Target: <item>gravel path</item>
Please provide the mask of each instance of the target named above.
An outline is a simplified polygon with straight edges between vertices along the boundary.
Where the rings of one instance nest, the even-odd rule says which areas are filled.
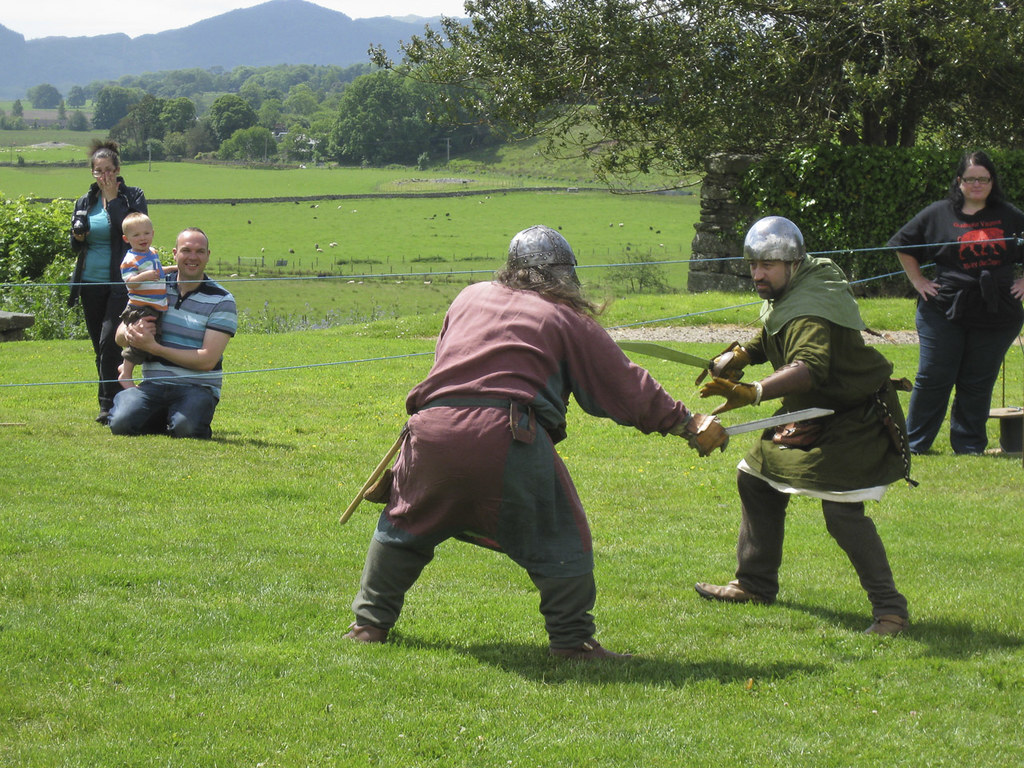
[[[656,327],[638,326],[610,329],[609,333],[615,340],[700,342],[728,344],[734,341],[745,342],[755,335],[755,329],[749,326],[722,324],[698,326],[660,326]],[[882,331],[878,337],[864,331],[863,336],[867,344],[883,345],[892,343],[899,344],[918,344],[917,332],[911,331]]]

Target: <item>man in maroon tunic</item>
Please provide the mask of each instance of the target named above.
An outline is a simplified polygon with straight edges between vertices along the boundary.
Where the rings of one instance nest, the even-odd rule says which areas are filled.
[[[599,309],[583,296],[575,271],[576,257],[562,235],[547,227],[535,226],[518,233],[511,241],[507,265],[494,281],[466,287],[449,307],[437,344],[435,362],[427,378],[407,395],[408,433],[394,468],[390,494],[367,553],[360,589],[352,605],[356,620],[345,637],[365,642],[382,642],[398,619],[406,594],[443,540],[455,537],[504,552],[525,569],[540,592],[551,656],[587,659],[622,658],[596,642],[592,611],[596,598],[591,537],[586,515],[571,479],[554,445],[566,436],[566,411],[570,393],[585,412],[651,433],[680,435],[704,457],[729,440],[718,419],[692,412],[668,394],[647,371],[631,363],[593,316]]]

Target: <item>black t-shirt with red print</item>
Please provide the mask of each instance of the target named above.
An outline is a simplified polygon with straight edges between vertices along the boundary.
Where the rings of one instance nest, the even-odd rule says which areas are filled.
[[[994,203],[974,214],[965,214],[956,210],[950,200],[945,199],[927,206],[902,227],[886,244],[913,257],[920,263],[934,262],[942,268],[962,271],[977,276],[984,269],[990,269],[1022,262],[1022,249],[1015,239],[1024,236],[1024,212],[1007,203]]]
[[[973,215],[957,211],[950,200],[944,199],[928,206],[919,212],[890,239],[887,245],[914,258],[921,264],[934,262],[936,266],[935,280],[943,286],[938,299],[943,304],[964,293],[964,300],[955,302],[955,319],[985,319],[996,324],[1015,321],[1021,314],[1021,303],[1010,296],[1010,288],[1015,278],[1014,264],[1024,263],[1024,252],[1020,240],[1024,235],[1024,212],[1009,203],[992,203]],[[986,296],[978,296],[984,290]]]

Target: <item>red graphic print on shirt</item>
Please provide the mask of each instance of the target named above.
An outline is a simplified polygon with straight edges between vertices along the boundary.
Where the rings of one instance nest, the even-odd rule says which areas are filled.
[[[959,257],[962,269],[968,271],[996,266],[1002,263],[1002,256],[1006,249],[1005,234],[1002,228],[995,226],[983,226],[968,230],[959,237]]]

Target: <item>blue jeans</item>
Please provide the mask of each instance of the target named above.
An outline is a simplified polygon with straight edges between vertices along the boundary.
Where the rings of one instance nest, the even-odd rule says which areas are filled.
[[[167,433],[174,437],[210,438],[212,433],[210,425],[219,399],[210,388],[196,385],[180,385],[144,380],[138,387],[124,389],[115,396],[109,422],[110,431],[116,435],[130,435]]]
[[[916,324],[920,342],[919,366],[910,400],[907,418],[909,445],[912,452],[920,454],[929,450],[943,422],[951,392],[955,389],[951,410],[950,443],[955,453],[982,453],[987,445],[987,426],[993,389],[1004,357],[1010,345],[1020,332],[1021,325],[999,328],[975,328],[952,321],[934,303],[918,300]]]

